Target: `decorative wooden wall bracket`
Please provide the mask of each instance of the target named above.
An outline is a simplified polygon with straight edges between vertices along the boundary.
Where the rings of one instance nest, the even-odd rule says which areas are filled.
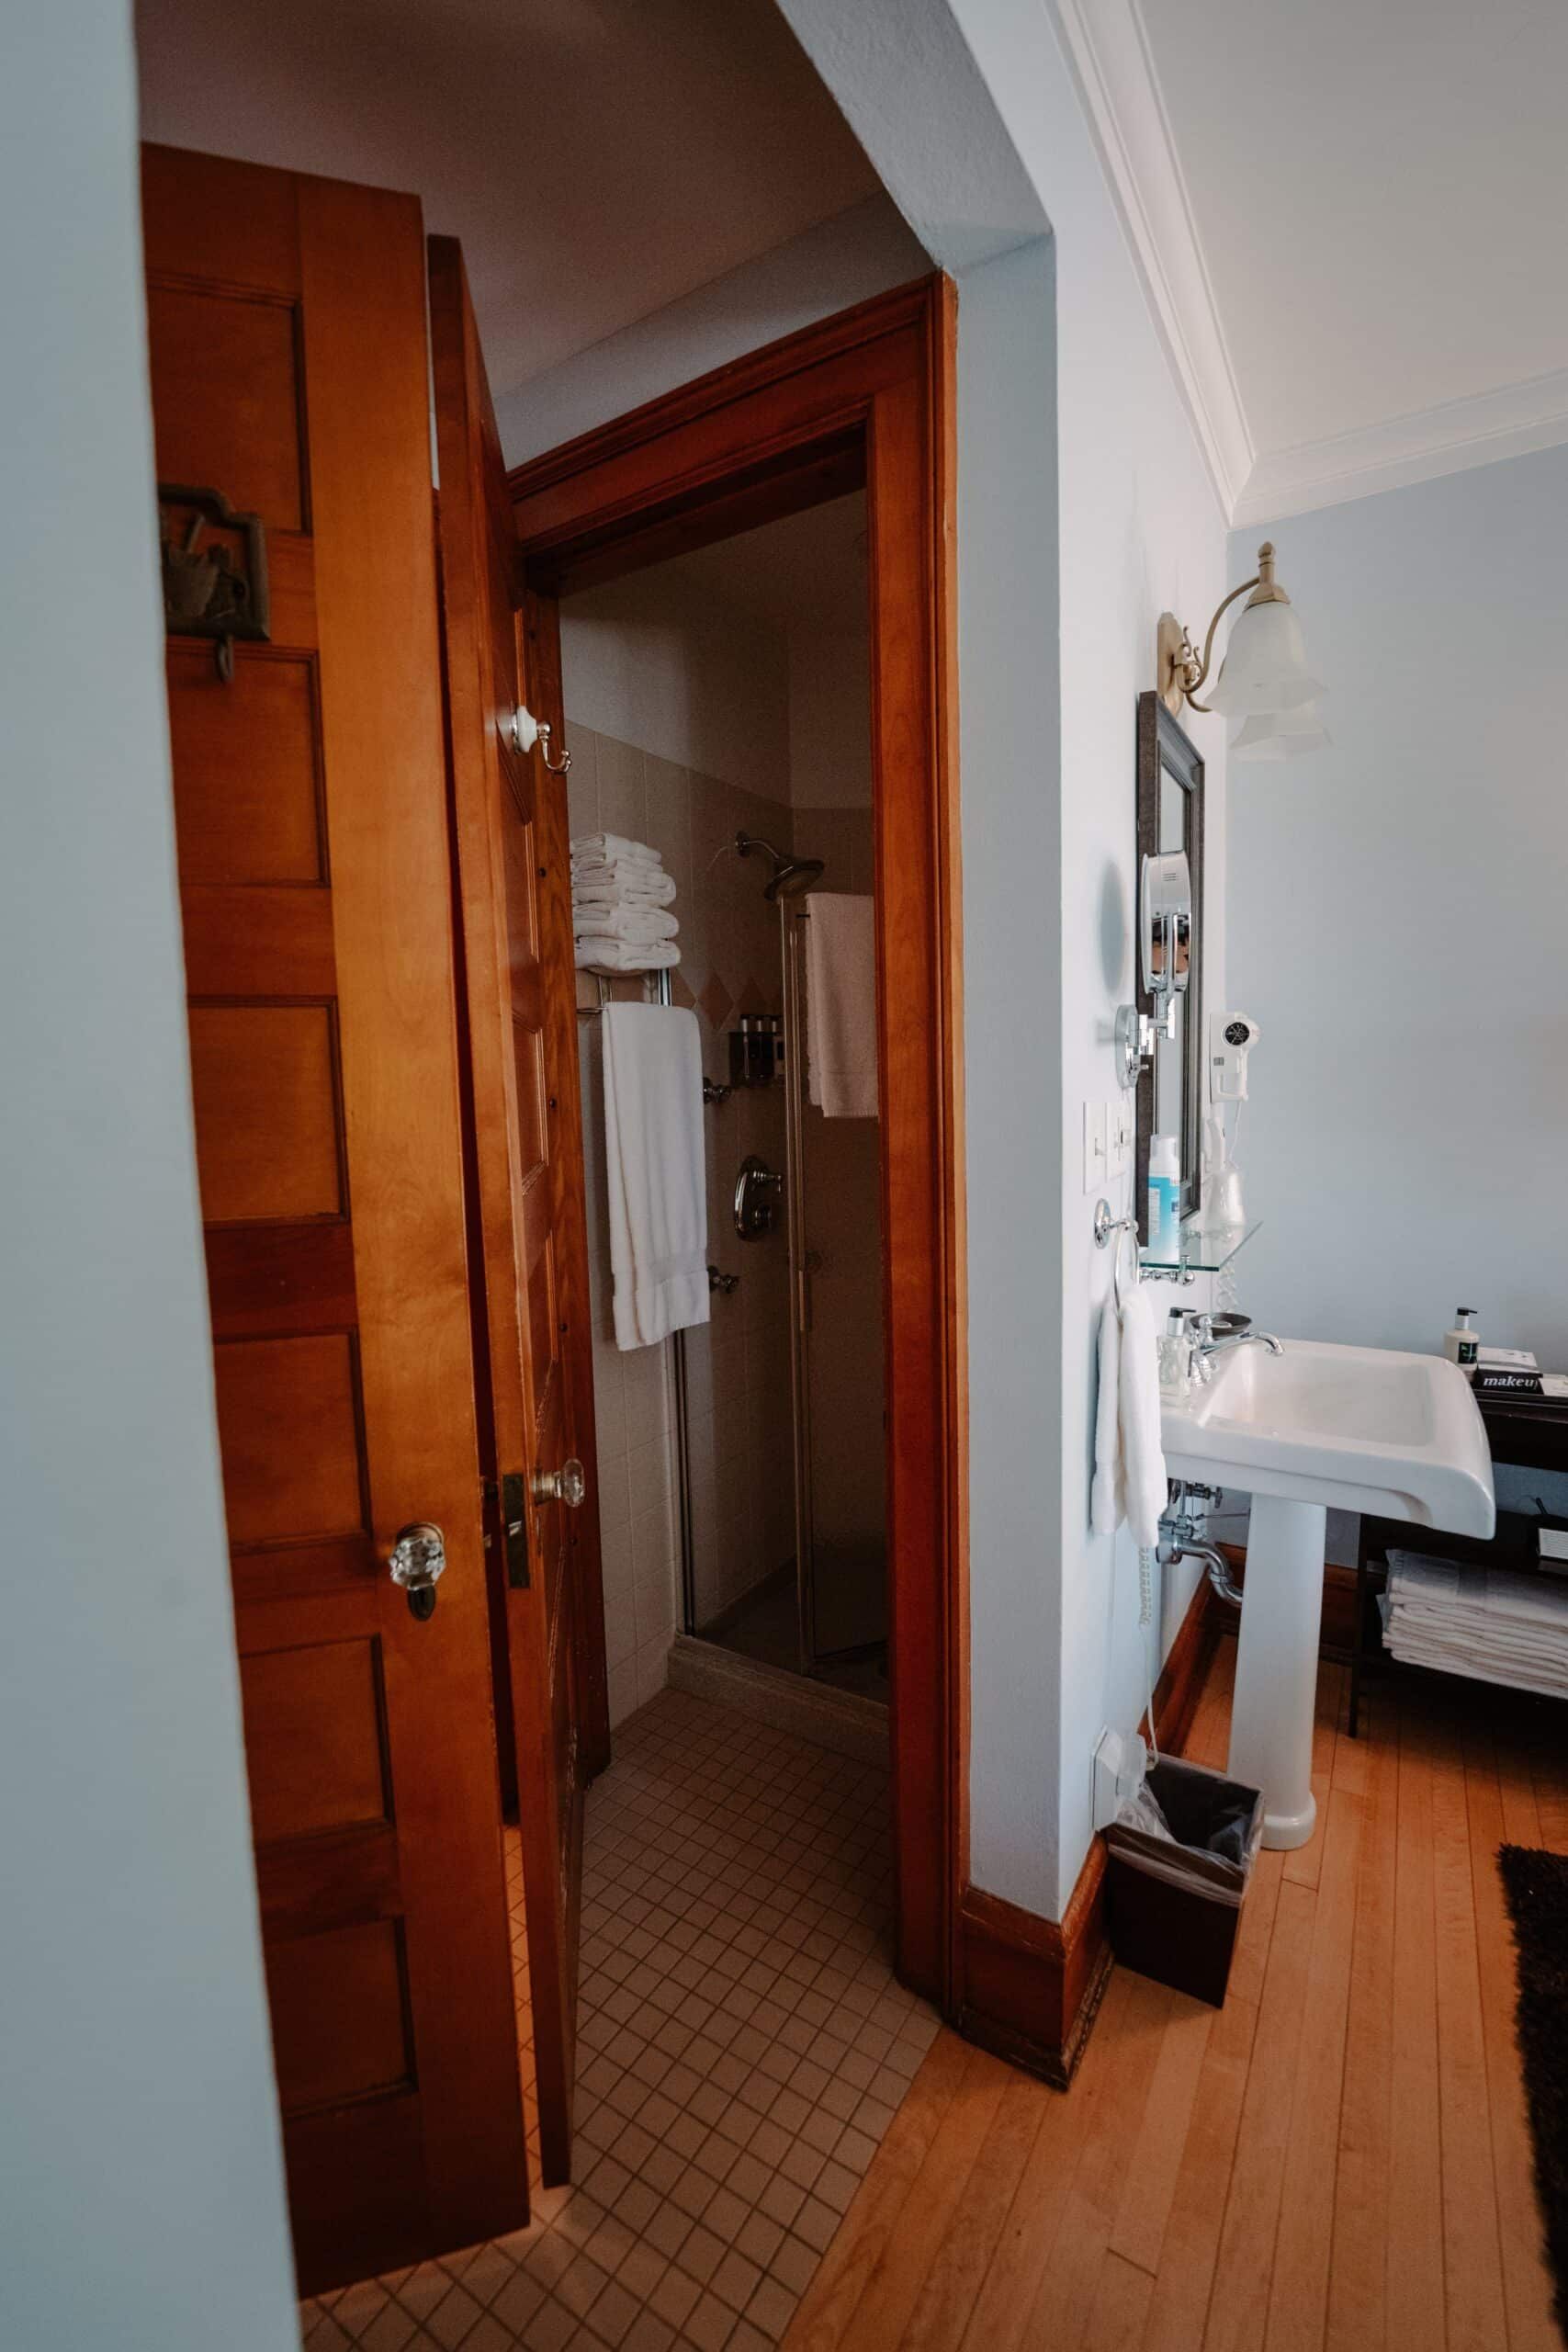
[[[169,634],[214,639],[218,674],[225,684],[232,681],[234,640],[270,641],[270,616],[265,527],[258,514],[233,510],[222,492],[211,488],[159,483],[161,562],[165,625]],[[200,544],[209,526],[228,536]]]

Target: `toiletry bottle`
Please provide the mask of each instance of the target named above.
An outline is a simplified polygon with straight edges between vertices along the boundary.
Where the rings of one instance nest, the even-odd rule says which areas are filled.
[[[1173,1261],[1177,1256],[1179,1239],[1179,1168],[1176,1136],[1157,1134],[1151,1137],[1147,1186],[1148,1250],[1156,1260]]]
[[[1444,1351],[1447,1359],[1469,1372],[1472,1372],[1478,1361],[1479,1333],[1472,1327],[1471,1318],[1476,1310],[1468,1306],[1456,1309],[1456,1325],[1444,1335]]]
[[[1190,1392],[1191,1344],[1187,1332],[1185,1316],[1180,1308],[1171,1308],[1168,1313],[1167,1330],[1160,1336],[1157,1346],[1158,1384],[1161,1399],[1178,1403],[1185,1401]]]

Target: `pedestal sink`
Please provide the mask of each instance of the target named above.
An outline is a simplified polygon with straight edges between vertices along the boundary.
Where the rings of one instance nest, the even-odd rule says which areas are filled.
[[[1229,1754],[1230,1775],[1264,1791],[1266,1845],[1291,1849],[1309,1840],[1316,1819],[1311,1780],[1312,1736],[1322,1602],[1326,1509],[1332,1506],[1483,1538],[1494,1533],[1495,1508],[1489,1443],[1470,1385],[1459,1369],[1440,1357],[1288,1340],[1278,1357],[1255,1342],[1227,1349],[1213,1360],[1213,1381],[1161,1412],[1167,1474],[1197,1484],[1245,1490],[1253,1497]]]

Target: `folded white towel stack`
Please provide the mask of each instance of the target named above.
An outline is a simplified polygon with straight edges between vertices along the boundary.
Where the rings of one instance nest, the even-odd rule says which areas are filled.
[[[1503,1570],[1471,1570],[1420,1555],[1394,1550],[1388,1554],[1389,1578],[1382,1604],[1387,1645],[1395,1657],[1514,1689],[1568,1697],[1568,1591],[1541,1578]]]
[[[676,895],[674,879],[664,871],[660,854],[649,845],[612,833],[604,832],[574,837],[570,845],[576,965],[582,967],[610,971],[634,971],[667,968],[679,963],[679,951],[673,944],[680,924],[669,909]]]

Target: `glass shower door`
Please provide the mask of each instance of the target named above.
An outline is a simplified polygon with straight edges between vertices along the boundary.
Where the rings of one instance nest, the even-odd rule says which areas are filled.
[[[790,1238],[793,1284],[799,1594],[803,1668],[811,1672],[882,1661],[887,1635],[880,1125],[875,1118],[828,1118],[807,1099],[803,926],[810,920],[809,902],[784,914],[785,1023],[791,1066],[788,1070]]]

